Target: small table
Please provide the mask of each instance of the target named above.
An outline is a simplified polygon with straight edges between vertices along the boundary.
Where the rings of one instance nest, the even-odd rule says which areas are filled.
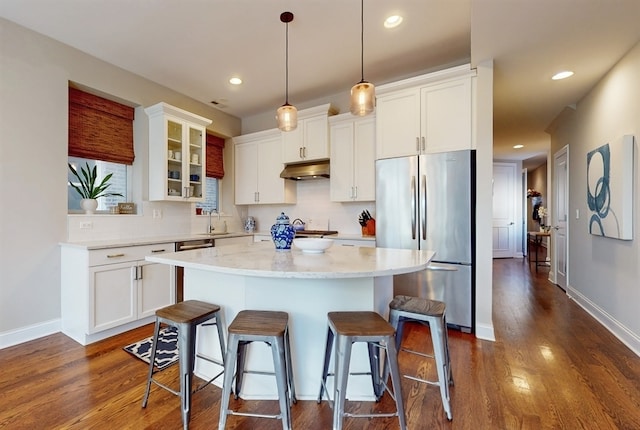
[[[541,246],[543,238],[550,237],[550,232],[544,232],[528,231],[527,234],[527,256],[530,263],[531,261],[530,245],[533,243],[535,246],[535,263],[536,271],[538,270],[538,266],[548,266],[547,261],[539,261],[538,252],[538,248]]]

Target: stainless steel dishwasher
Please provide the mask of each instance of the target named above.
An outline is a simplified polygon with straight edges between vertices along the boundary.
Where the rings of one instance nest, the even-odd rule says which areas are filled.
[[[175,252],[178,252],[197,249],[214,247],[215,243],[214,238],[204,238],[202,239],[192,240],[177,242],[175,244]],[[175,274],[176,272],[176,302],[180,302],[183,301],[184,280],[184,267],[176,266]]]

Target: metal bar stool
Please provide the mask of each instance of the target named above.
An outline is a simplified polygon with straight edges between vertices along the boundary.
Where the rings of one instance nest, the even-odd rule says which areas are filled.
[[[283,430],[291,430],[291,422],[290,403],[297,403],[294,385],[288,329],[288,316],[287,312],[270,311],[242,310],[228,327],[228,348],[226,354],[227,372],[225,370],[219,422],[219,430],[224,430],[226,423],[227,415],[237,415],[264,418],[281,419]],[[229,398],[231,393],[234,374],[233,368],[237,368],[235,376],[235,398],[237,399],[241,391],[244,373],[275,375],[276,379],[280,411],[279,415],[267,415],[236,411],[229,409]],[[245,369],[246,353],[246,346],[255,341],[264,342],[271,347],[275,372],[252,371]]]
[[[327,393],[327,398],[333,410],[333,430],[339,430],[343,429],[343,417],[362,418],[393,417],[398,416],[401,430],[406,430],[406,424],[397,357],[397,353],[394,335],[396,330],[377,313],[365,311],[356,311],[352,312],[328,312],[328,328],[324,362],[318,404],[322,399],[323,393]],[[345,412],[347,384],[352,346],[356,342],[367,342],[374,394],[378,401],[386,389],[396,402],[396,411],[392,413],[366,414],[353,414]],[[392,377],[393,394],[386,384],[387,378],[381,379],[379,349],[385,349],[388,360],[385,364],[385,373],[388,366]],[[326,385],[327,376],[335,376],[333,401],[330,397]],[[332,349],[334,353],[334,373],[330,374],[328,370]]]
[[[444,410],[445,410],[448,420],[452,420],[452,413],[450,403],[450,395],[449,386],[453,384],[453,380],[448,343],[448,335],[446,323],[446,304],[440,301],[402,295],[397,295],[389,305],[390,311],[389,319],[391,324],[396,330],[396,347],[400,350],[417,355],[435,359],[438,381],[431,381],[407,375],[402,375],[409,379],[424,383],[439,386]],[[401,347],[404,325],[405,321],[414,321],[429,327],[433,346],[433,355],[421,353]]]
[[[152,382],[174,394],[181,397],[181,407],[183,426],[186,430],[189,424],[192,387],[192,377],[196,356],[210,362],[225,367],[225,360],[224,353],[225,349],[224,332],[220,318],[220,306],[195,300],[188,300],[156,310],[156,318],[146,390],[142,403],[142,408],[146,407]],[[161,325],[161,323],[178,329],[178,341],[180,376],[180,391],[176,391],[166,385],[156,381],[152,376],[160,370],[154,370],[157,342]],[[222,362],[196,353],[196,347],[195,342],[197,325],[216,325],[222,356]],[[221,372],[195,390],[200,390],[224,373]]]

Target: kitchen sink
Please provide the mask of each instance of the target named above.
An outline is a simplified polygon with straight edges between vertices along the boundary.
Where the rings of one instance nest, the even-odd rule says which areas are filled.
[[[231,232],[213,232],[211,233],[200,233],[197,235],[208,236],[218,236],[232,234]]]

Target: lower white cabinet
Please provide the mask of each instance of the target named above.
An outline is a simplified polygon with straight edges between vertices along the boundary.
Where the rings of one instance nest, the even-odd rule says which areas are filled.
[[[225,238],[215,238],[215,247],[242,244],[249,244],[253,242],[253,236],[248,235],[246,236],[241,236]]]
[[[365,239],[335,239],[335,245],[340,246],[348,246],[369,247],[373,248],[377,246],[375,240]]]
[[[175,303],[175,292],[173,270],[170,266],[148,262],[143,258],[147,255],[174,251],[174,243],[163,243],[159,244],[90,250],[82,247],[62,246],[62,270],[62,332],[84,345],[94,342],[152,321],[156,309]]]

